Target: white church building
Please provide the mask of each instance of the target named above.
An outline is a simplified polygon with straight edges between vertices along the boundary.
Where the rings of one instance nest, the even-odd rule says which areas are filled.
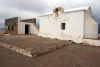
[[[93,16],[92,14],[91,7],[89,6],[84,6],[86,7],[82,7],[69,9],[64,10],[62,7],[58,7],[52,10],[54,11],[50,12],[49,12],[45,14],[40,16],[40,28],[39,33],[38,35],[43,37],[54,38],[60,39],[63,40],[71,40],[77,43],[79,43],[83,42],[83,39],[97,39],[98,37],[98,23],[93,20]]]

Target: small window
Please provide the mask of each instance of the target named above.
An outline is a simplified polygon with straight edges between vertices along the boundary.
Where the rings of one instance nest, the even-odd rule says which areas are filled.
[[[15,21],[14,24],[15,25],[16,25]]]
[[[10,26],[8,26],[8,31],[10,31]]]
[[[65,23],[62,23],[61,25],[61,29],[64,30],[65,30]]]
[[[12,32],[14,30],[14,26],[12,24]]]

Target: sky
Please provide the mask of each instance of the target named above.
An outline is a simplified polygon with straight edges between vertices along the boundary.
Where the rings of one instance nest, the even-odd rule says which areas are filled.
[[[38,25],[39,23],[39,16],[51,11],[56,7],[60,7],[59,6],[64,8],[65,9],[75,8],[80,7],[87,6],[91,6],[92,11],[94,18],[95,21],[99,23],[100,23],[100,2],[99,2],[100,0],[0,0],[0,26],[3,26],[5,22],[5,18],[6,19],[14,17],[20,17],[20,19],[23,19],[36,18],[37,22]]]

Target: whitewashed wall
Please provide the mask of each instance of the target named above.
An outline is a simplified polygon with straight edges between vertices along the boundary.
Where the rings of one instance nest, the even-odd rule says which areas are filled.
[[[84,26],[83,28],[84,20],[84,11],[79,11],[75,12],[72,12],[60,14],[58,18],[54,18],[54,16],[53,15],[41,16],[40,19],[40,31],[39,36],[48,37],[52,38],[56,38],[64,40],[72,40],[77,42],[81,42],[83,37],[83,30]],[[66,29],[65,30],[61,30],[61,23],[66,23]]]
[[[87,38],[85,37],[86,33],[86,20],[88,17],[92,18],[92,14],[90,10],[90,8],[86,11],[84,11],[84,38]]]
[[[29,26],[29,34],[38,34],[38,32],[33,24],[34,23],[22,22],[18,22],[18,34],[25,34],[25,24],[28,24]]]
[[[90,8],[86,11],[85,12],[85,16],[83,17],[85,17],[84,30],[84,38],[98,38],[98,25],[93,19],[92,14]]]
[[[85,38],[98,38],[98,24],[93,23],[89,23],[90,21],[92,22],[94,21],[91,21],[92,20],[88,18],[87,20],[89,21],[87,21],[88,23],[86,23],[85,28],[86,28],[85,31]]]
[[[87,43],[89,45],[96,46],[100,46],[100,40],[88,39],[83,39],[83,43]]]

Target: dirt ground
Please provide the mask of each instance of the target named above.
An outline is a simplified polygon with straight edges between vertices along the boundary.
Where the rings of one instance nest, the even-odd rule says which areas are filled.
[[[16,52],[9,49],[5,48],[1,46],[0,47],[0,67],[100,67],[100,47],[86,46],[75,44],[72,44],[68,45],[59,49],[57,49],[53,51],[39,56],[32,58],[28,57]],[[17,36],[13,36],[11,37],[15,39],[10,40],[12,39],[7,37],[3,38],[3,36],[0,36],[0,41],[4,41],[3,42],[5,41],[6,43],[10,43],[12,40],[13,42],[17,40],[16,39],[18,39],[18,45],[19,43],[21,47],[21,44],[27,44],[29,43],[25,43],[30,40],[31,41],[32,41],[32,36],[23,36],[20,38],[19,39],[15,37],[19,37]],[[60,42],[61,41],[54,43],[56,42],[50,41],[50,44],[53,44],[51,43],[55,44],[57,43],[58,44],[62,43],[62,41]],[[26,39],[24,41],[20,39],[22,38]],[[42,45],[42,41],[38,41],[36,42],[40,42],[39,45],[41,42]],[[35,41],[36,39],[33,38]]]

